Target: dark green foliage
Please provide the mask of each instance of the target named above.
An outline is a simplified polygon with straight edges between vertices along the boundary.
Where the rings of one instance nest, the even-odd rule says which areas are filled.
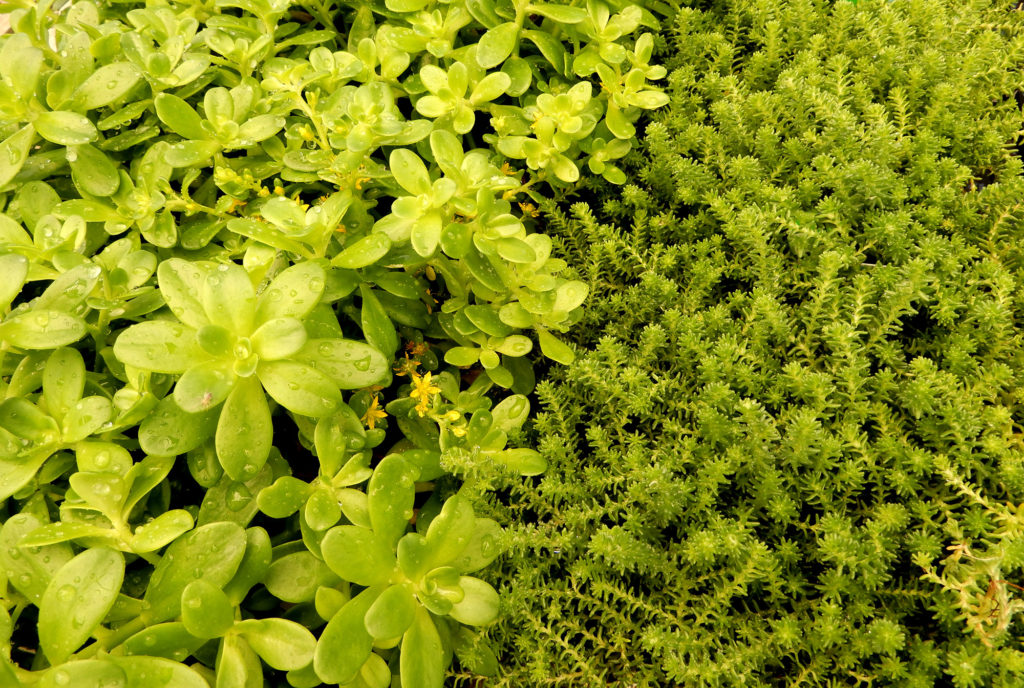
[[[914,0],[827,3],[810,0],[724,0],[708,10],[681,9],[667,38],[672,102],[648,129],[645,155],[636,155],[626,192],[598,189],[596,202],[574,206],[571,218],[550,211],[548,229],[593,293],[585,319],[575,330],[581,355],[538,387],[543,412],[534,425],[536,441],[552,467],[533,487],[518,487],[492,507],[503,521],[520,523],[498,582],[509,602],[504,622],[489,634],[502,645],[503,679],[488,686],[799,686],[1014,687],[1024,685],[1024,508],[1024,454],[1021,385],[1024,380],[1024,181],[1017,149],[1024,66],[1024,21],[1010,2]]]

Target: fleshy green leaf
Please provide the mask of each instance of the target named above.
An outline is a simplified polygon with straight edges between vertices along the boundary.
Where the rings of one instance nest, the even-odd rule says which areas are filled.
[[[289,360],[261,362],[257,373],[268,394],[276,401],[289,410],[300,415],[315,417],[327,416],[334,412],[342,402],[341,394],[336,384],[328,377],[316,369],[304,364]]]
[[[271,564],[263,581],[269,592],[282,601],[297,604],[313,600],[319,587],[335,585],[342,581],[321,561],[308,552],[304,550],[285,555]]]
[[[176,403],[187,413],[197,413],[209,410],[225,401],[240,379],[224,361],[220,360],[207,360],[188,368],[175,386],[173,396]]]
[[[366,341],[389,357],[393,357],[399,346],[398,337],[394,326],[372,289],[361,283],[360,292],[363,301],[360,316],[361,325]]]
[[[370,266],[386,255],[391,248],[392,242],[386,235],[379,233],[374,233],[366,236],[349,245],[340,253],[332,259],[331,266],[350,269],[356,269]]]
[[[383,458],[376,467],[367,487],[369,517],[375,535],[393,547],[407,528],[411,517],[415,493],[414,483],[420,471],[397,454],[392,454]]]
[[[249,479],[264,465],[271,450],[273,438],[273,426],[269,407],[261,383],[254,377],[240,378],[228,396],[222,410],[215,435],[216,451],[221,464],[229,476],[236,481]]]
[[[514,22],[507,22],[490,29],[482,35],[478,43],[476,58],[478,64],[485,69],[493,68],[505,61],[513,53],[519,34],[520,26]]]
[[[311,366],[326,375],[341,389],[359,389],[381,383],[389,373],[388,361],[380,351],[366,343],[351,340],[337,339],[314,339],[309,341],[295,354],[294,359]]]
[[[328,623],[320,637],[314,653],[313,663],[316,673],[324,682],[344,684],[354,679],[372,652],[373,638],[366,630],[364,618],[369,608],[383,591],[382,587],[372,587],[365,590],[343,606]]]
[[[264,360],[274,360],[291,357],[306,343],[307,333],[303,325],[298,319],[291,317],[283,317],[270,320],[259,327],[253,334],[251,340],[254,351]]]
[[[87,117],[73,112],[63,111],[47,111],[41,113],[33,123],[36,131],[40,136],[50,142],[68,146],[86,144],[96,140],[99,135],[95,126]]]
[[[222,590],[201,579],[190,582],[182,591],[181,610],[182,621],[189,633],[199,638],[214,638],[222,636],[235,624],[234,608]]]
[[[274,484],[262,490],[256,498],[261,511],[272,518],[287,518],[303,506],[310,490],[310,484],[291,476],[284,476],[277,479]]]
[[[201,295],[201,301],[207,317],[211,323],[224,327],[241,337],[248,337],[253,332],[256,301],[256,294],[248,274],[241,266],[233,263],[224,263],[218,265],[207,274]]]
[[[165,621],[180,614],[182,592],[188,583],[201,578],[215,586],[222,586],[230,580],[241,562],[246,546],[246,538],[243,529],[236,524],[228,522],[218,522],[201,526],[186,534],[170,545],[155,568],[143,599],[149,604],[143,615],[149,625]]]
[[[142,421],[138,433],[140,445],[145,453],[156,456],[171,456],[183,454],[197,447],[214,434],[219,414],[219,409],[212,409],[202,413],[192,414],[182,410],[170,395],[160,401],[156,408]]]
[[[172,257],[159,263],[157,274],[160,291],[172,312],[183,323],[197,330],[210,323],[201,304],[200,296],[207,272],[207,270],[199,264]]]
[[[430,177],[426,167],[421,158],[413,151],[403,148],[397,148],[391,152],[389,160],[391,171],[397,183],[410,194],[417,195],[430,194],[432,189]]]
[[[195,330],[172,321],[151,320],[131,326],[120,334],[114,344],[114,354],[121,362],[143,370],[165,373],[179,374],[206,357],[197,344]]]
[[[136,656],[111,656],[107,658],[122,669],[126,676],[126,686],[144,686],[148,688],[208,688],[208,684],[200,674],[180,662],[158,657]]]
[[[59,420],[80,400],[84,389],[86,371],[83,356],[74,348],[61,348],[54,351],[48,359],[43,374],[43,390],[47,408],[54,417]]]
[[[388,582],[395,569],[396,561],[392,548],[385,539],[369,529],[357,526],[337,526],[328,531],[321,544],[321,549],[325,561],[331,569],[344,579],[365,586],[379,585]]]
[[[235,630],[246,639],[254,651],[272,668],[285,671],[301,669],[312,661],[317,642],[316,638],[303,626],[293,621],[277,618],[249,619],[235,624]]]
[[[0,338],[11,345],[26,349],[54,349],[74,343],[83,337],[87,330],[85,322],[80,317],[61,311],[39,310],[22,313],[0,323]]]
[[[157,115],[171,130],[186,139],[200,140],[208,138],[208,134],[202,126],[202,120],[196,111],[186,102],[180,98],[168,93],[161,93],[154,99],[154,104]]]
[[[326,277],[323,267],[315,261],[304,261],[286,269],[276,276],[259,297],[256,313],[256,324],[261,325],[272,319],[289,317],[301,320],[305,318],[321,299],[326,283]]]
[[[567,365],[571,364],[575,358],[575,354],[571,348],[552,335],[547,330],[541,329],[537,329],[538,337],[543,354],[554,361]]]
[[[133,552],[144,553],[155,551],[172,542],[193,527],[193,519],[189,512],[183,509],[176,509],[160,514],[152,520],[136,528],[129,544]]]
[[[71,546],[62,543],[40,546],[38,550],[28,549],[19,546],[25,537],[45,524],[31,513],[22,512],[7,519],[0,530],[0,568],[12,586],[34,604],[38,606],[49,583],[54,574],[73,557]]]
[[[475,518],[472,506],[465,498],[456,495],[449,498],[444,504],[440,512],[431,522],[425,537],[431,553],[431,567],[447,565],[462,553],[472,538],[475,525]]]
[[[413,623],[403,638],[400,657],[400,671],[402,688],[438,688],[443,685],[444,668],[442,659],[444,655],[441,640],[436,627],[427,610],[421,607],[417,607]]]
[[[366,630],[377,640],[393,638],[400,636],[410,627],[414,620],[416,609],[418,605],[412,593],[406,585],[392,585],[383,592],[368,609],[364,619]]]
[[[54,576],[47,587],[39,606],[39,643],[51,664],[58,664],[64,661],[88,639],[112,607],[120,589],[124,574],[125,563],[121,552],[99,547],[85,550],[63,566]]]
[[[0,144],[0,189],[12,181],[25,164],[35,138],[35,130],[29,125],[22,128],[11,135]]]
[[[452,610],[449,614],[455,620],[468,625],[479,626],[490,624],[498,617],[500,602],[499,596],[492,586],[484,581],[473,577],[461,576],[459,584],[464,593],[463,600],[454,603]]]
[[[128,62],[116,62],[99,67],[75,90],[74,99],[76,105],[86,110],[104,107],[118,100],[128,93],[141,79],[141,74],[136,66]]]
[[[500,540],[502,529],[494,520],[482,518],[477,518],[469,541],[461,553],[451,564],[455,568],[463,573],[471,573],[479,570],[490,564],[501,552]]]
[[[89,144],[85,144],[69,148],[68,155],[73,179],[77,188],[87,194],[100,197],[110,196],[117,191],[121,183],[119,168],[103,151]]]

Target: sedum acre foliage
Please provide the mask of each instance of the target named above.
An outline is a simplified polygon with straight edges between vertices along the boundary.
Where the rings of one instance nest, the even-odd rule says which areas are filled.
[[[571,5],[523,0],[389,0],[294,3],[286,0],[22,1],[3,4],[15,32],[0,37],[0,643],[0,687],[80,688],[441,687],[448,671],[479,678],[497,672],[497,659],[476,630],[497,620],[503,600],[485,577],[503,548],[501,526],[474,513],[482,492],[546,470],[538,451],[516,447],[529,413],[535,360],[572,361],[564,333],[581,317],[588,286],[571,277],[537,220],[537,203],[571,193],[583,174],[624,183],[620,161],[636,143],[636,120],[669,100],[656,84],[668,70],[651,62],[659,20],[652,11],[622,0],[591,0]]]
[[[493,686],[737,687],[741,686],[1010,688],[1024,684],[1024,428],[1024,252],[1024,183],[1020,144],[1024,79],[1024,22],[1016,2],[720,0],[703,9],[683,7],[663,34],[671,102],[646,130],[641,154],[628,157],[626,189],[591,183],[592,198],[565,217],[551,207],[548,231],[593,293],[576,335],[577,360],[538,385],[542,408],[531,433],[550,468],[534,485],[513,485],[506,499],[491,498],[491,513],[512,528],[498,586],[510,612],[488,632],[508,666]]]

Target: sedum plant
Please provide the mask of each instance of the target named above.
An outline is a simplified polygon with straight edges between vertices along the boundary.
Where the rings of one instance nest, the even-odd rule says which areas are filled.
[[[448,674],[481,677],[498,673],[498,660],[477,630],[500,617],[503,599],[486,578],[506,538],[497,523],[474,512],[483,494],[543,473],[547,464],[537,451],[517,446],[528,421],[536,360],[572,361],[564,335],[580,318],[589,287],[571,275],[552,238],[538,231],[538,205],[570,196],[587,173],[619,184],[640,116],[668,103],[657,83],[667,72],[650,61],[662,6],[595,0],[570,6],[548,3],[415,0],[296,3],[267,0],[54,3],[6,2],[13,33],[0,37],[0,602],[0,684],[46,688],[318,686],[440,688]]]
[[[671,24],[670,103],[646,129],[642,154],[627,157],[628,185],[590,184],[594,199],[565,214],[552,207],[548,229],[593,293],[574,338],[581,351],[572,365],[552,370],[536,392],[541,402],[531,437],[550,467],[536,485],[517,484],[476,511],[508,526],[509,552],[492,582],[507,602],[501,619],[486,631],[506,661],[493,686],[738,687],[742,686],[1010,688],[1024,684],[1024,646],[1020,632],[1024,557],[1021,409],[1023,273],[1021,95],[1024,84],[1024,16],[1012,2],[726,0],[681,9]]]

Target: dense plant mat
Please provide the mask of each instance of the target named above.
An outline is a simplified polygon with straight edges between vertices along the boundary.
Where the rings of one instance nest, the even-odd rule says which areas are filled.
[[[655,83],[667,70],[651,62],[658,19],[649,9],[616,0],[572,6],[541,2],[401,0],[293,3],[282,0],[10,3],[12,33],[0,38],[0,676],[0,688],[244,688],[337,685],[353,688],[441,688],[448,672],[479,680],[498,671],[497,659],[477,631],[499,617],[502,600],[484,577],[503,549],[500,525],[474,513],[481,493],[545,471],[539,452],[517,445],[530,412],[536,360],[571,361],[574,353],[560,338],[581,316],[587,285],[572,278],[537,221],[536,203],[572,192],[583,173],[621,184],[626,176],[616,163],[634,146],[637,119],[669,101]]]
[[[508,612],[490,634],[507,666],[493,686],[808,686],[1005,687],[1024,685],[1024,647],[1019,614],[1024,606],[1024,456],[1020,392],[1024,370],[1024,182],[1019,148],[1024,58],[1023,15],[1008,2],[815,2],[811,0],[725,0],[703,10],[683,8],[665,35],[671,102],[647,129],[643,152],[630,157],[626,190],[604,187],[565,217],[550,208],[548,229],[593,293],[576,335],[578,359],[537,386],[543,410],[533,429],[550,469],[537,483],[492,500],[492,510],[515,534],[498,586],[508,598]]]

